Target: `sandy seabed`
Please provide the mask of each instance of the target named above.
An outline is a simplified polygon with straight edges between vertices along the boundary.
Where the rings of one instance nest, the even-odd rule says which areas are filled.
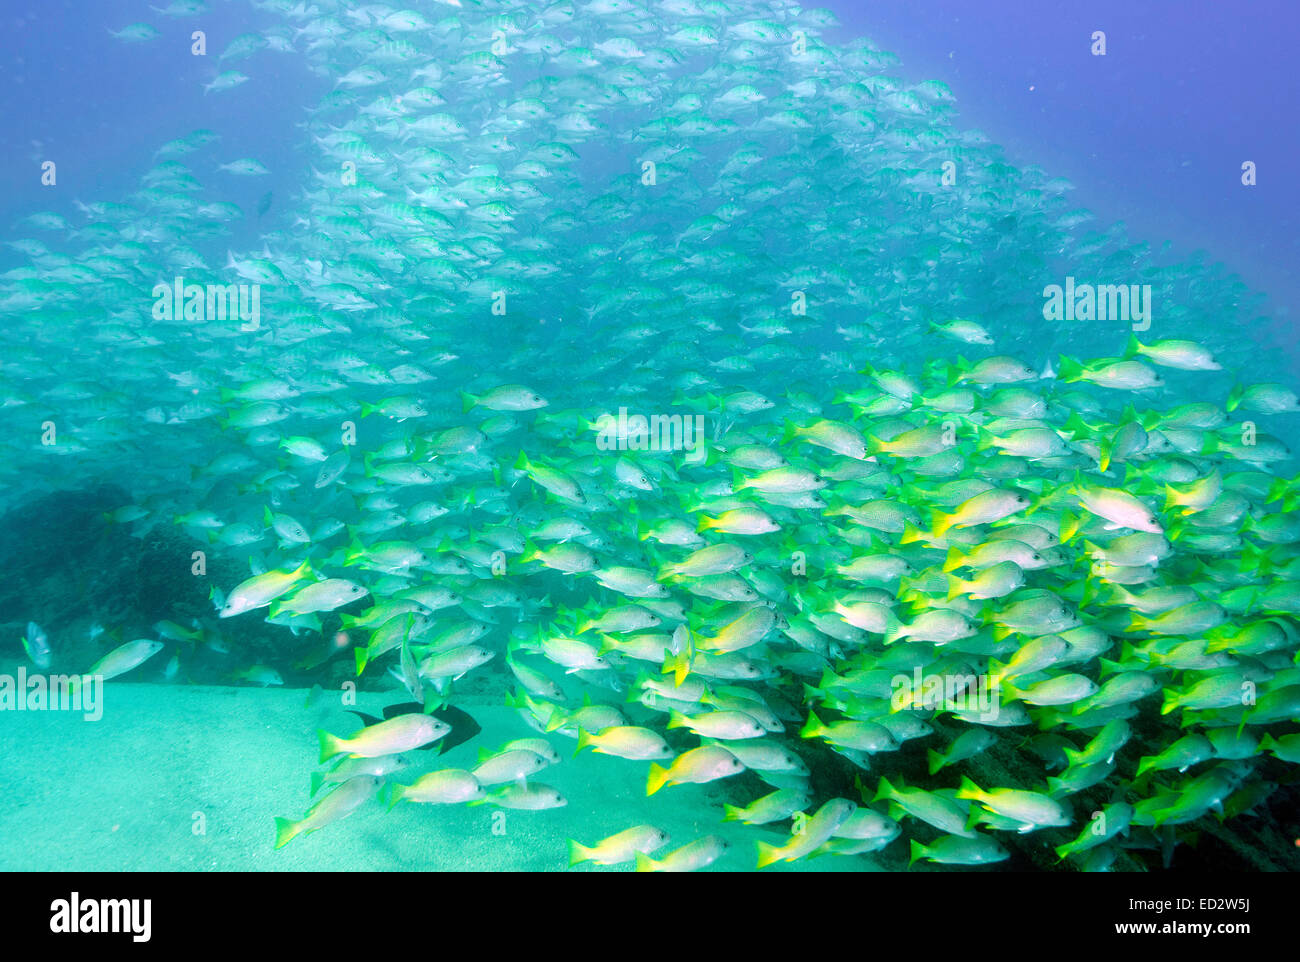
[[[569,837],[587,845],[639,823],[652,823],[671,835],[662,855],[702,835],[719,834],[731,847],[712,869],[747,870],[756,867],[756,839],[779,844],[786,836],[780,828],[754,828],[724,822],[716,786],[668,786],[651,798],[644,794],[649,764],[585,752],[573,759],[576,740],[555,733],[548,738],[564,760],[536,779],[561,791],[568,806],[548,811],[517,811],[485,806],[434,806],[402,802],[390,811],[376,799],[349,817],[274,850],[274,816],[301,819],[309,806],[310,774],[319,770],[317,727],[348,736],[362,724],[345,707],[380,716],[384,706],[402,700],[394,694],[356,693],[356,706],[344,706],[341,693],[298,690],[147,684],[113,681],[103,688],[103,718],[93,722],[74,712],[0,711],[0,871],[438,871],[566,871]],[[536,736],[515,711],[494,700],[457,699],[456,706],[472,714],[483,733],[439,756],[430,750],[408,753],[414,764],[400,775],[405,782],[436,768],[475,766],[480,747],[496,748],[511,739]],[[776,867],[833,871],[875,870],[869,856],[846,856]]]

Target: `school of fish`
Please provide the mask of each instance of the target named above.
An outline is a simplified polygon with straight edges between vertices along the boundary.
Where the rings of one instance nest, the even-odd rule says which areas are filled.
[[[389,4],[253,0],[250,12],[269,24],[229,41],[205,97],[253,91],[260,57],[302,56],[325,87],[302,121],[301,194],[277,209],[257,251],[230,251],[225,240],[242,211],[222,196],[232,179],[267,175],[262,159],[228,155],[214,130],[175,131],[129,197],[29,215],[5,243],[23,262],[0,275],[0,376],[6,505],[78,478],[112,475],[134,495],[108,518],[139,532],[164,524],[249,569],[246,581],[211,585],[212,616],[107,650],[99,670],[121,676],[171,648],[170,676],[196,637],[218,637],[227,619],[264,619],[283,632],[285,659],[240,671],[251,684],[278,684],[291,664],[305,686],[342,662],[362,686],[398,690],[411,710],[321,738],[320,796],[303,819],[277,819],[277,848],[369,804],[489,805],[536,811],[566,804],[544,774],[575,749],[644,762],[648,796],[750,773],[763,789],[716,814],[754,827],[756,867],[903,847],[912,861],[984,866],[1034,848],[1086,871],[1107,870],[1123,852],[1158,866],[1201,820],[1242,816],[1291,786],[1300,757],[1300,489],[1285,441],[1300,402],[1253,326],[1260,301],[1220,268],[1155,252],[1117,226],[1090,234],[1065,181],[1009,164],[983,134],[955,126],[948,87],[894,77],[899,58],[863,40],[831,44],[834,16],[784,0],[443,0]],[[455,730],[437,714],[483,678],[536,734],[483,752],[476,767],[411,774],[410,754]],[[569,844],[568,862],[692,871],[715,863],[729,844],[715,834],[676,840],[651,824]],[[1042,290],[1067,276],[1152,287],[1151,321],[1046,321]],[[967,766],[982,755],[1016,759],[1014,783],[979,786]],[[33,622],[22,645],[47,666],[56,643]],[[150,23],[112,32],[143,51],[164,41]],[[176,0],[159,14],[201,26],[202,0]]]

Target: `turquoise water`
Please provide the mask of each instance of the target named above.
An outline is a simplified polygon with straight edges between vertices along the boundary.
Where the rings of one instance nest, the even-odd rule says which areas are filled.
[[[660,3],[651,19],[623,0],[545,6],[252,4],[246,21],[211,32],[203,115],[170,119],[127,182],[97,193],[69,160],[39,165],[57,204],[25,213],[4,239],[0,565],[6,618],[0,696],[10,779],[0,824],[35,826],[42,843],[9,868],[567,868],[581,845],[614,836],[598,859],[640,869],[980,870],[1293,869],[1300,689],[1292,441],[1299,407],[1274,306],[1223,266],[1097,219],[1067,180],[1008,157],[963,117],[945,82],[905,77],[896,55],[862,38],[836,40],[834,14],[786,5]],[[203,4],[178,1],[143,28],[116,22],[96,43],[145,55],[206,24]],[[295,104],[291,121],[263,135],[230,105],[236,97]],[[53,713],[34,692],[71,675],[89,679]]]

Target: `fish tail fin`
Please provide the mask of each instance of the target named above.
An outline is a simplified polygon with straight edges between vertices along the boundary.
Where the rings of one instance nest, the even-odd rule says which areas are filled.
[[[883,634],[883,640],[885,644],[891,644],[895,642],[906,635],[907,631],[906,626],[895,616],[891,615],[886,616],[885,632]]]
[[[1080,528],[1082,523],[1081,518],[1077,515],[1068,511],[1064,511],[1061,515],[1058,536],[1061,544],[1066,544],[1076,535]]]
[[[946,365],[946,383],[948,387],[953,387],[962,380],[966,372],[970,370],[970,365],[968,361],[959,355],[956,363]]]
[[[274,848],[277,850],[281,848],[294,838],[300,832],[299,823],[286,819],[277,817],[274,819],[276,827],[276,838]]]
[[[568,839],[568,867],[572,868],[574,866],[589,859],[591,850],[583,846],[572,839]]]
[[[883,800],[889,801],[893,799],[895,792],[894,788],[885,776],[881,776],[878,785],[876,793],[872,800],[872,803]]]
[[[983,794],[976,784],[966,776],[961,776],[961,784],[954,796],[961,799],[976,799]]]
[[[1098,446],[1098,470],[1102,472],[1106,472],[1110,465],[1113,448],[1113,437],[1107,437],[1102,439]]]
[[[647,797],[656,793],[666,784],[669,770],[652,762],[650,768],[647,781],[647,787],[646,791]]]
[[[548,717],[544,729],[547,734],[562,728],[566,721],[566,717],[561,714],[557,706],[557,710],[553,710]]]
[[[684,650],[665,659],[662,670],[662,674],[674,674],[674,685],[680,687],[690,670],[690,657],[688,651]]]
[[[758,851],[757,868],[761,869],[782,859],[779,847],[760,841],[757,844]]]
[[[1172,508],[1182,504],[1184,496],[1171,485],[1165,484],[1165,504],[1163,510],[1167,512]]]
[[[1073,436],[1074,440],[1087,439],[1091,439],[1097,432],[1092,426],[1088,424],[1078,412],[1074,412],[1064,423],[1063,428],[1071,432]]]
[[[1239,569],[1244,573],[1257,570],[1261,576],[1266,576],[1272,572],[1274,565],[1274,553],[1276,549],[1265,549],[1258,546],[1252,541],[1247,541],[1242,551],[1242,555],[1238,565]]]
[[[910,839],[910,855],[908,863],[909,870],[917,859],[924,857],[927,854],[928,850],[924,845],[915,839]]]
[[[320,746],[320,763],[323,764],[344,750],[338,746],[340,739],[328,732],[319,728],[317,732]]]
[[[930,749],[927,753],[928,771],[930,775],[934,775],[944,767],[946,763],[942,756],[936,750]]]
[[[1086,751],[1076,748],[1065,748],[1061,751],[1065,756],[1067,760],[1067,768],[1077,765],[1086,757]]]

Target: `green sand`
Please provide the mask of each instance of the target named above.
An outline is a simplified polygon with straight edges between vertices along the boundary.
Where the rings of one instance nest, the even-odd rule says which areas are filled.
[[[317,693],[310,708],[303,690],[107,683],[102,720],[90,722],[73,712],[0,711],[0,737],[6,745],[22,745],[21,763],[13,753],[0,764],[5,789],[0,805],[0,870],[165,871],[566,870],[568,837],[588,845],[638,823],[649,822],[669,832],[672,841],[659,855],[701,836],[716,832],[732,845],[712,869],[751,870],[756,862],[755,839],[780,842],[783,833],[721,822],[720,786],[672,786],[645,797],[647,763],[585,753],[572,759],[576,741],[558,734],[549,737],[564,761],[544,772],[539,780],[558,789],[569,800],[565,808],[540,812],[503,810],[489,806],[427,806],[403,802],[391,811],[375,800],[346,819],[274,850],[274,816],[300,818],[309,806],[309,775],[318,769],[316,727],[350,735],[360,723],[343,709],[339,693]],[[537,734],[498,700],[457,697],[456,704],[478,720],[483,733],[439,757],[430,752],[409,753],[415,763],[404,779],[438,767],[473,767],[479,748]],[[847,856],[791,866],[826,871],[875,870],[868,856]],[[394,695],[359,693],[356,708],[374,714],[400,699]],[[205,831],[194,831],[201,813]]]

